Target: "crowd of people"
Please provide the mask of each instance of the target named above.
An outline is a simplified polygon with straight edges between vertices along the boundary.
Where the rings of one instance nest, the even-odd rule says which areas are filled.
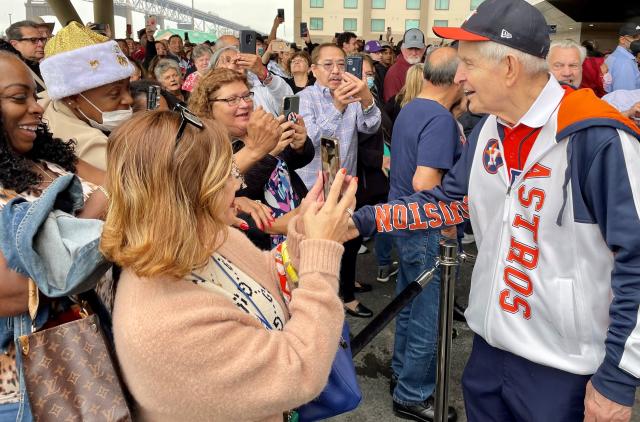
[[[275,37],[283,19],[276,16],[269,36],[256,35],[256,51],[241,51],[238,37],[228,34],[196,45],[176,34],[157,41],[155,26],[149,25],[132,38],[116,39],[75,21],[58,30],[39,20],[12,23],[0,45],[0,209],[9,213],[16,197],[35,204],[57,178],[73,174],[81,183],[84,205],[74,218],[99,220],[102,228],[99,251],[114,267],[91,286],[112,314],[115,351],[136,419],[155,421],[196,420],[279,420],[315,398],[324,387],[340,341],[345,313],[358,319],[374,316],[365,299],[376,286],[356,279],[356,267],[364,239],[373,239],[379,283],[395,278],[397,295],[422,272],[435,264],[442,237],[477,243],[478,251],[467,311],[456,305],[456,316],[475,332],[473,348],[462,379],[467,417],[469,421],[629,421],[640,374],[638,311],[640,300],[640,143],[640,23],[621,24],[615,50],[601,53],[594,41],[550,40],[543,14],[523,0],[486,0],[460,28],[433,28],[442,43],[427,46],[424,32],[410,28],[398,45],[343,32],[330,43],[316,43],[305,33],[303,49]],[[396,318],[390,389],[393,413],[416,421],[433,421],[440,280],[438,275]],[[0,363],[0,420],[33,420],[16,341],[27,325],[39,329],[70,318],[72,299],[42,297],[36,316],[29,313],[29,277],[5,258],[12,255],[11,239],[0,239],[0,317],[3,321]],[[326,195],[320,143],[324,137],[337,140],[340,169]],[[349,73],[346,62],[353,56],[362,60],[362,74]],[[296,96],[300,110],[285,117],[282,106]],[[445,410],[449,421],[458,419],[453,407]]]

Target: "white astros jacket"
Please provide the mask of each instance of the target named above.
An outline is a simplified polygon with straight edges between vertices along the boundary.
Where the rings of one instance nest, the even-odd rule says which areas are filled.
[[[640,294],[640,129],[589,91],[563,88],[552,77],[535,102],[519,123],[541,129],[521,173],[509,175],[503,160],[502,127],[495,116],[489,116],[475,128],[458,162],[444,178],[441,187],[377,206],[361,208],[353,217],[362,235],[377,231],[436,229],[461,222],[470,216],[478,249],[478,257],[473,271],[468,308],[465,315],[470,328],[493,346],[513,353],[534,362],[576,374],[595,374],[591,380],[600,393],[621,404],[632,405],[640,371],[640,324],[638,317]]]

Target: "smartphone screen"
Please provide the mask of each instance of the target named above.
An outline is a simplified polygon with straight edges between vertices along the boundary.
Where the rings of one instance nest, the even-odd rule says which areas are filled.
[[[278,9],[277,11],[278,17],[282,19],[283,23],[285,18],[284,13],[284,9]]]
[[[299,104],[300,98],[297,96],[287,96],[283,98],[282,111],[282,115],[284,115],[287,121],[291,121],[295,123],[297,120],[297,116],[299,112]]]
[[[306,37],[308,34],[308,26],[306,22],[301,22],[300,25],[300,36],[302,37]]]
[[[349,73],[355,76],[359,79],[362,79],[362,71],[363,61],[362,57],[358,56],[347,56],[345,62],[345,70]]]
[[[339,147],[338,139],[329,137],[321,137],[321,149],[322,167],[323,183],[324,195],[325,201],[328,196],[332,184],[336,175],[340,168]]]

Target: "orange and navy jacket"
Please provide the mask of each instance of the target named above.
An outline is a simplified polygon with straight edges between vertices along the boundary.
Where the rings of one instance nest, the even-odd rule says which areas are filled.
[[[472,276],[471,289],[466,317],[470,328],[493,346],[513,353],[534,362],[576,374],[593,375],[591,382],[600,393],[621,404],[632,406],[640,375],[640,323],[638,311],[640,300],[640,129],[587,89],[567,92],[552,77],[534,104],[540,123],[540,130],[521,173],[512,178],[504,163],[500,124],[495,116],[489,116],[474,129],[458,162],[445,176],[441,186],[380,205],[362,208],[354,214],[354,220],[362,235],[401,230],[428,230],[461,223],[470,217],[478,249],[478,255]]]

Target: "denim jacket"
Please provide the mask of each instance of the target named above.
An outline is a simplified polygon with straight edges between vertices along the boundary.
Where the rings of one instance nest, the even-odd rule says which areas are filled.
[[[34,280],[40,291],[47,297],[62,297],[83,292],[95,287],[102,275],[111,267],[98,249],[103,222],[96,220],[75,218],[72,214],[82,208],[84,203],[81,183],[74,175],[70,174],[56,178],[36,201],[30,202],[21,197],[15,198],[5,205],[0,214],[0,247],[9,268]],[[28,421],[32,420],[26,393],[19,346],[16,342],[19,336],[32,333],[32,322],[28,312],[14,317],[0,318],[0,352],[5,352],[12,338],[16,346],[16,364],[19,376],[21,401],[17,421]],[[38,329],[47,321],[49,314],[48,306],[40,306],[33,326]]]

